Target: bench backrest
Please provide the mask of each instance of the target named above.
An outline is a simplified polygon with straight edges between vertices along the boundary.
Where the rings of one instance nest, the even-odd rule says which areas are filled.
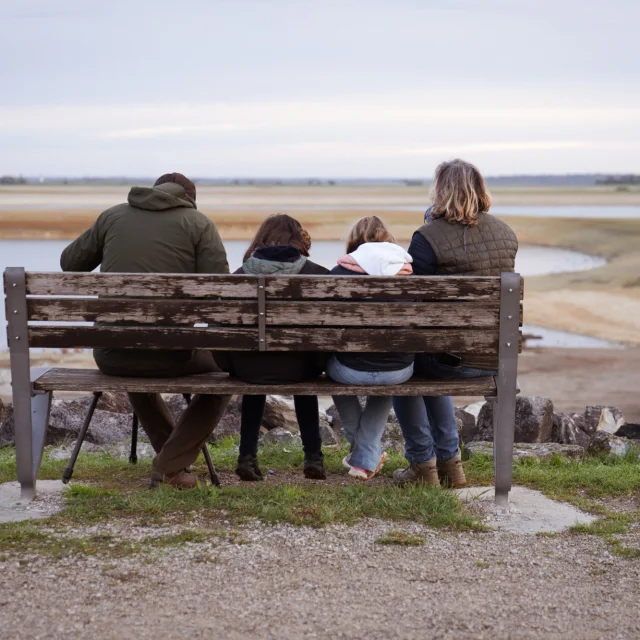
[[[9,346],[56,348],[195,349],[246,351],[450,352],[486,357],[488,366],[498,367],[501,315],[520,326],[522,291],[518,274],[505,274],[501,277],[438,277],[286,276],[81,273],[28,273],[16,268],[5,271]],[[68,323],[94,323],[68,327]],[[24,328],[25,316],[30,326]]]

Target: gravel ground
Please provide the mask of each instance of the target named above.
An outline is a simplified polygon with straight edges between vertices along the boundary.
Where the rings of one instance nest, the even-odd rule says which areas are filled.
[[[257,524],[220,530],[207,541],[120,559],[78,556],[60,560],[39,556],[6,559],[0,565],[0,637],[7,639],[109,638],[164,639],[185,637],[233,639],[366,638],[370,640],[393,638],[640,638],[640,618],[636,609],[640,590],[640,561],[613,556],[599,537],[563,535],[553,538],[497,533],[456,534],[435,531],[416,525],[369,521],[351,527],[333,526],[316,530],[279,525],[270,527]],[[118,522],[69,532],[78,535],[106,533],[138,540],[180,529],[135,527]],[[386,546],[374,542],[393,528],[426,538],[424,546]],[[638,547],[640,535],[624,536],[626,545]]]

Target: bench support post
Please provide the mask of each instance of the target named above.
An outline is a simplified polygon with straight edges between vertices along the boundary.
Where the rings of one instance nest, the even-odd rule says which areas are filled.
[[[8,322],[7,335],[10,350],[13,412],[15,435],[17,474],[21,489],[21,497],[26,500],[31,500],[35,496],[37,475],[41,460],[48,423],[52,393],[33,394],[32,381],[43,373],[42,368],[31,371],[30,362],[25,270],[21,268],[7,268],[5,272],[6,316]]]
[[[497,397],[494,401],[493,414],[494,438],[494,464],[496,505],[501,509],[508,509],[508,496],[512,485],[513,455],[517,386],[517,367],[519,343],[520,297],[521,278],[517,273],[501,273],[499,349],[499,369],[496,378]]]

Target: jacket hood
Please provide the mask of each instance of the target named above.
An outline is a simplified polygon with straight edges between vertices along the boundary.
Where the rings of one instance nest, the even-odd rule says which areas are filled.
[[[195,208],[195,204],[188,199],[186,195],[183,187],[175,183],[165,183],[161,185],[153,187],[134,187],[129,191],[128,200],[129,205],[141,209],[155,211],[161,211],[174,208],[182,207]]]
[[[411,263],[413,259],[402,247],[390,242],[374,242],[361,245],[358,249],[339,260],[339,264],[347,269],[376,276],[408,275],[412,273]]]
[[[298,274],[303,268],[307,260],[305,256],[302,256],[298,250],[290,246],[272,246],[258,249],[252,255],[243,265],[243,269],[245,273],[255,275],[285,274],[290,275]]]

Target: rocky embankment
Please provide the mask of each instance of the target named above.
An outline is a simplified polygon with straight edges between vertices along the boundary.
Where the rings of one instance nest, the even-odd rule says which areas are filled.
[[[557,454],[567,457],[581,457],[587,454],[607,454],[624,457],[640,440],[640,425],[627,423],[621,412],[614,407],[588,406],[583,413],[556,413],[552,402],[549,398],[521,396],[516,401],[515,457],[545,458]],[[105,393],[100,400],[83,445],[85,451],[104,451],[118,457],[127,457],[132,426],[132,411],[125,394]],[[54,398],[52,405],[46,444],[57,447],[51,455],[62,458],[68,456],[72,442],[78,437],[92,397],[75,399]],[[493,402],[483,402],[455,409],[461,439],[470,455],[492,452],[493,428]],[[294,444],[299,442],[299,431],[292,399],[288,397],[269,396],[262,426],[264,443]],[[234,398],[211,438],[211,442],[240,433],[240,398]],[[324,446],[338,445],[341,441],[342,427],[337,410],[333,406],[319,415]],[[383,448],[404,453],[404,441],[396,415],[391,411],[383,438]],[[0,402],[0,446],[13,446],[15,434],[12,407]],[[167,396],[168,407],[177,421],[186,405],[182,395]],[[138,457],[151,456],[153,452],[141,431],[141,441],[138,447]]]

